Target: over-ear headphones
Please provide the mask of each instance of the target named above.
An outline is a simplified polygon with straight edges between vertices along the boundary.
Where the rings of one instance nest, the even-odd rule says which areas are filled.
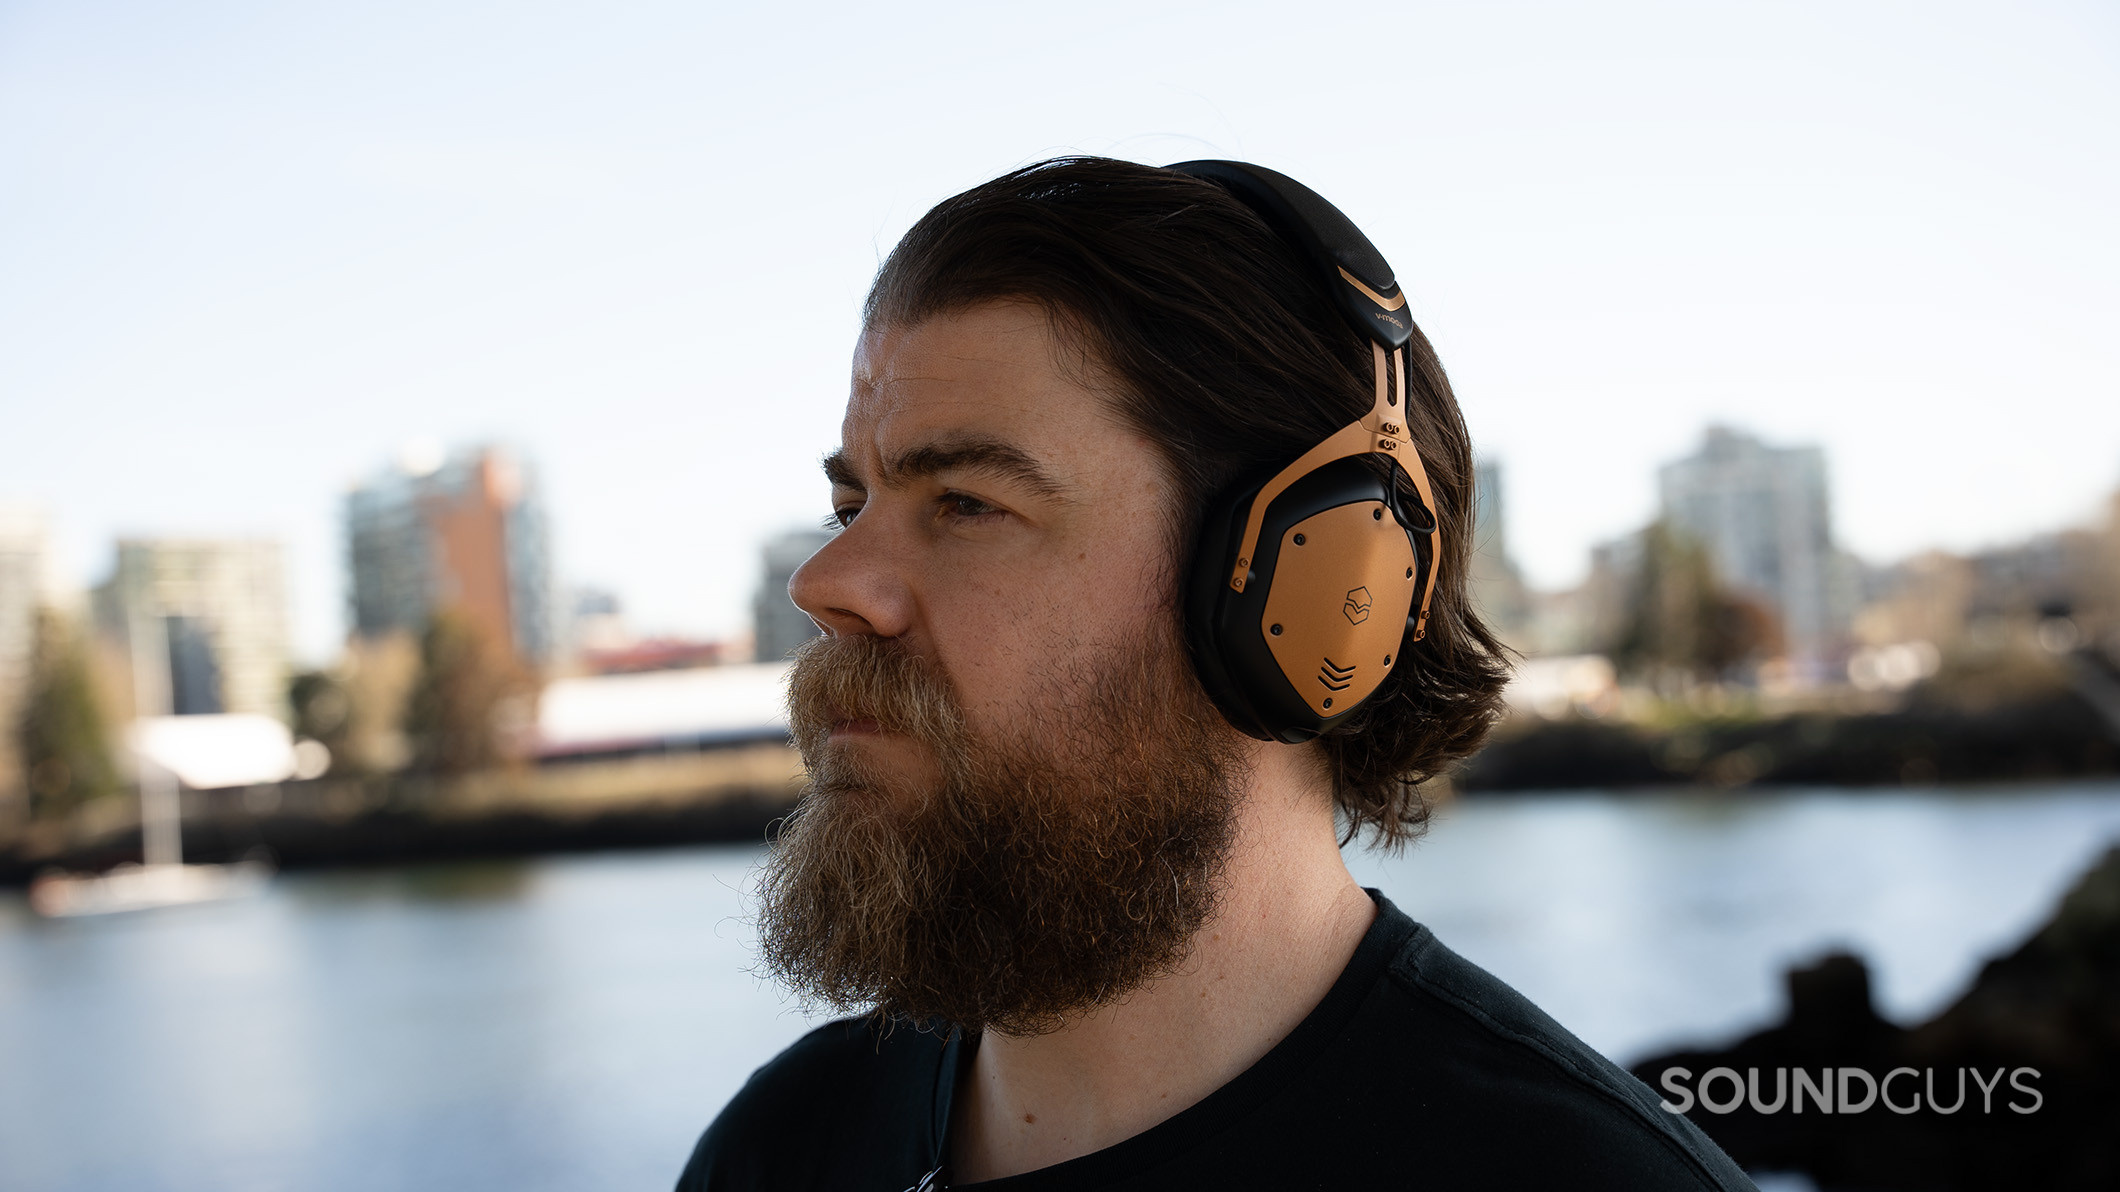
[[[1312,739],[1362,705],[1394,669],[1409,664],[1401,649],[1424,636],[1435,584],[1440,542],[1433,493],[1408,428],[1407,346],[1415,331],[1391,268],[1360,230],[1321,196],[1282,174],[1247,163],[1199,159],[1167,167],[1217,183],[1256,213],[1315,269],[1342,314],[1372,343],[1375,372],[1374,407],[1264,480],[1243,484],[1209,503],[1186,581],[1188,640],[1204,687],[1233,726],[1261,739],[1297,743]],[[1418,503],[1402,498],[1401,474],[1410,479]],[[1382,457],[1394,466],[1378,470],[1364,457]]]

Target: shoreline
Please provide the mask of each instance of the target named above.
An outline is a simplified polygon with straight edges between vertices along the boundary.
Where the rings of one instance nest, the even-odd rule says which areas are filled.
[[[1508,721],[1454,776],[1455,786],[1468,793],[1583,787],[1623,789],[1694,785],[1729,789],[1759,786],[1920,787],[1974,783],[2056,781],[2120,776],[2120,728],[2073,691],[1976,708],[1919,705],[1864,713],[1806,712],[1770,717],[1701,717],[1661,724],[1578,717]]]
[[[688,844],[764,842],[769,825],[792,809],[801,769],[791,747],[769,744],[478,774],[447,782],[413,777],[324,779],[221,791],[184,792],[183,841],[186,861],[224,863],[259,857],[288,870],[476,859]],[[136,801],[117,795],[86,808],[65,823],[37,825],[0,845],[0,887],[24,887],[43,871],[100,872],[142,857]]]
[[[410,776],[317,779],[268,787],[184,792],[184,854],[188,861],[226,863],[261,857],[286,870],[381,866],[703,844],[765,843],[771,824],[791,811],[800,783],[800,758],[786,745],[770,743],[484,773],[446,782]],[[1756,758],[1760,738],[1806,731],[1796,719],[1654,728],[1615,722],[1553,721],[1503,735],[1435,791],[1439,802],[1603,795],[1618,797],[1784,798],[1827,792],[1855,797],[1898,794],[2007,796],[2014,787],[2080,786],[2093,795],[2110,782],[2120,794],[2120,768],[2056,767],[1951,774],[1855,767],[1856,778],[1783,766],[1732,775],[1728,756]],[[44,871],[99,872],[142,857],[136,802],[121,794],[85,808],[64,824],[39,824],[0,843],[0,888],[25,887]],[[1687,733],[1708,743],[1685,768],[1657,764]],[[1624,743],[1624,752],[1582,748],[1590,735]]]

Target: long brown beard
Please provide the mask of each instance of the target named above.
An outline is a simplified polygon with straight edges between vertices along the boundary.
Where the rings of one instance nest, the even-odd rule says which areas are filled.
[[[793,990],[844,1010],[870,1008],[886,1016],[1016,1035],[1046,1033],[1175,969],[1217,904],[1231,840],[1242,755],[1190,671],[1181,648],[1169,634],[1106,660],[1090,674],[1057,677],[1041,717],[1005,742],[971,734],[944,676],[893,640],[864,637],[816,638],[796,656],[790,695],[791,724],[808,769],[807,785],[764,867],[760,889],[762,958]],[[869,773],[849,749],[828,747],[832,722],[865,717],[926,746],[942,777],[924,790],[897,776]]]

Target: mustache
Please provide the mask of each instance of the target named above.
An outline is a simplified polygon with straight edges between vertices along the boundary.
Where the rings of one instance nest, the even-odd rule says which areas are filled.
[[[851,720],[873,720],[883,731],[903,734],[934,746],[961,738],[964,726],[960,705],[946,675],[931,660],[912,652],[898,639],[863,636],[822,636],[809,639],[794,655],[787,700],[791,728],[797,744],[806,754],[823,745],[835,724]]]

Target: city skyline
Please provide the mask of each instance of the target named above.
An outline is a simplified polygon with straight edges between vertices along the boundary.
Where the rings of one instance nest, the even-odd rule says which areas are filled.
[[[2120,349],[2104,331],[2120,308],[2118,17],[2088,5],[1696,11],[1655,6],[1419,6],[1377,15],[1379,39],[1420,49],[1400,77],[1404,152],[1377,154],[1375,125],[1352,121],[1338,24],[1288,29],[1265,8],[1228,7],[1216,23],[1146,6],[966,19],[850,9],[825,22],[643,5],[599,14],[525,13],[503,27],[455,5],[302,14],[246,1],[171,12],[29,4],[0,17],[0,157],[12,173],[0,219],[0,500],[42,504],[69,585],[97,583],[116,537],[270,537],[286,543],[298,655],[328,657],[344,627],[336,526],[340,490],[410,439],[515,442],[542,464],[560,578],[619,591],[644,630],[725,638],[748,624],[761,544],[826,512],[816,461],[833,444],[862,290],[895,235],[934,200],[1024,161],[1075,150],[1155,161],[1238,155],[1288,170],[1343,206],[1394,261],[1455,382],[1477,445],[1509,466],[1510,545],[1532,584],[1573,583],[1591,545],[1644,522],[1657,505],[1654,472],[1715,421],[1826,449],[1842,544],[1876,561],[1935,547],[1961,551],[2085,519],[2120,479]]]
[[[675,634],[630,622],[635,595],[552,575],[544,526],[555,515],[537,497],[533,463],[489,442],[445,445],[422,441],[410,445],[342,495],[341,554],[349,564],[366,551],[369,567],[342,569],[338,596],[348,615],[330,649],[308,657],[290,648],[283,655],[294,667],[334,665],[346,643],[362,635],[417,630],[431,609],[454,602],[480,614],[479,593],[498,603],[491,630],[542,665],[569,662],[576,652],[636,643],[755,646],[759,659],[779,659],[815,630],[786,596],[787,578],[831,534],[826,528],[793,524],[767,537],[740,567],[753,578],[744,621],[721,635]],[[1476,460],[1478,492],[1471,579],[1492,625],[1534,655],[1598,649],[1588,622],[1557,627],[1526,600],[1590,598],[1614,552],[1635,551],[1647,526],[1662,523],[1709,547],[1718,580],[1763,597],[1793,637],[1785,645],[1833,674],[1867,574],[1891,573],[1939,555],[1972,561],[2037,548],[2069,533],[2097,533],[2120,501],[2117,483],[2082,517],[1954,551],[1931,543],[1885,558],[1844,550],[1833,531],[1838,501],[1822,483],[1828,462],[1816,444],[1765,441],[1745,427],[1709,423],[1690,449],[1658,464],[1653,473],[1662,495],[1641,522],[1585,548],[1581,573],[1562,586],[1528,583],[1512,550],[1505,463],[1489,455]],[[285,543],[264,538],[214,540],[196,533],[106,543],[110,565],[88,586],[50,580],[49,511],[20,503],[0,507],[0,557],[8,560],[10,628],[41,603],[113,625],[109,593],[125,581],[128,552],[161,547],[266,550],[277,560]],[[581,619],[602,613],[604,641],[578,640]],[[510,605],[529,609],[530,620],[515,624]],[[275,560],[272,602],[283,601]],[[1785,565],[1805,574],[1778,579]],[[285,635],[276,613],[271,635]],[[21,650],[0,650],[0,664]],[[1756,558],[1763,548],[1781,560]]]

